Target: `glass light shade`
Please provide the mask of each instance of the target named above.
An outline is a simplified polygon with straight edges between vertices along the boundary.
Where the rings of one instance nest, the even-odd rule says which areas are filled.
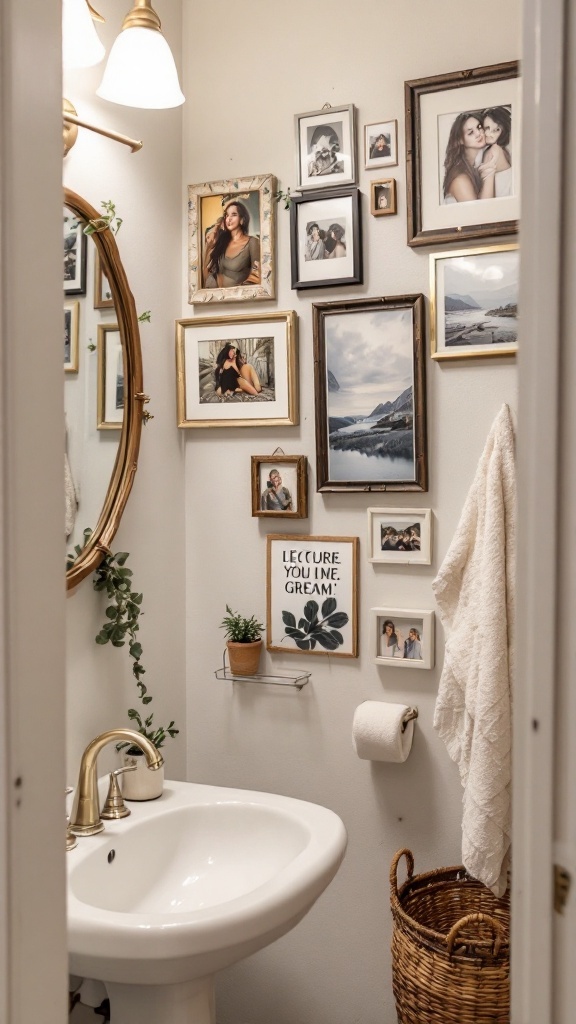
[[[63,0],[62,13],[62,29],[63,63],[64,69],[70,69],[88,67],[98,64],[105,57],[105,48],[97,34],[92,17],[85,0]]]
[[[160,109],[178,106],[184,102],[185,98],[180,89],[176,67],[170,48],[159,30],[136,26],[123,29],[116,39],[110,52],[102,81],[95,93],[100,97],[116,103],[139,108]]]

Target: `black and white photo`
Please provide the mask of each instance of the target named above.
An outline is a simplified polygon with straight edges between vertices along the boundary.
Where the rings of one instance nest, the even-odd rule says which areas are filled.
[[[362,283],[362,261],[360,219],[360,194],[358,188],[347,188],[306,194],[292,197],[290,208],[292,288],[297,290],[309,288]]]
[[[299,190],[332,188],[356,183],[355,128],[355,109],[353,105],[334,107],[327,106],[323,109],[295,115],[297,162],[297,186]]]

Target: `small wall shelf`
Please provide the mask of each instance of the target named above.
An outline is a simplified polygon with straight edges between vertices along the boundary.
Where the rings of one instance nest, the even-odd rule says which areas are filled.
[[[297,676],[279,675],[273,675],[257,673],[250,676],[244,676],[234,675],[227,666],[215,671],[215,675],[217,679],[228,680],[238,682],[247,682],[276,685],[291,686],[300,690],[308,683],[311,673],[303,673]]]

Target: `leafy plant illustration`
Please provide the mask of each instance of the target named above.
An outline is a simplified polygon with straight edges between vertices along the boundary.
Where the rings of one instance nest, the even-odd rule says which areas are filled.
[[[314,650],[317,644],[329,651],[333,651],[345,641],[339,630],[350,621],[346,612],[336,612],[337,602],[335,598],[328,598],[322,603],[321,614],[322,618],[318,618],[320,610],[318,603],[312,600],[308,601],[304,608],[303,616],[296,625],[295,615],[288,611],[282,611],[282,617],[286,635],[294,640],[298,648],[302,650]]]

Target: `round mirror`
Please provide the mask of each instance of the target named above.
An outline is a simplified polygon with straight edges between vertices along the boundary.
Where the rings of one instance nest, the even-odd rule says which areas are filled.
[[[77,194],[65,189],[63,221],[64,241],[64,355],[66,438],[65,468],[67,587],[71,589],[96,568],[109,551],[131,489],[138,459],[144,402],[140,340],[136,309],[112,230],[107,226],[87,236],[83,229],[93,221],[102,226],[101,214]]]

